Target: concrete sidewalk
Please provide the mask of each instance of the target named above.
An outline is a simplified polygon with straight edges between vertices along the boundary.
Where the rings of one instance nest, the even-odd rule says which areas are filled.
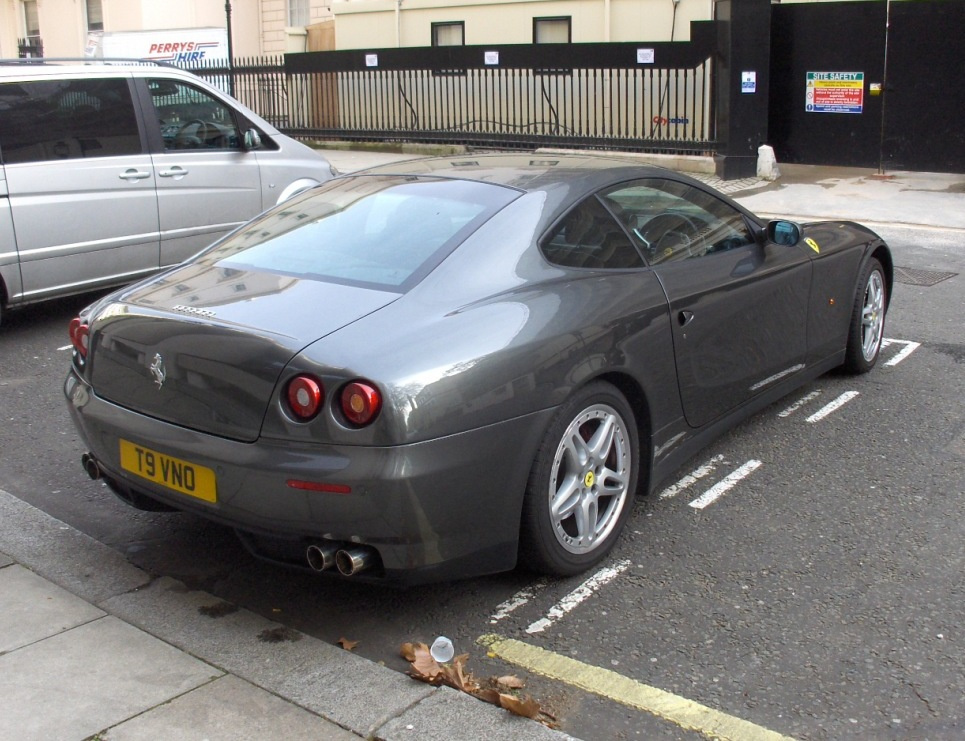
[[[782,217],[802,222],[824,219],[840,219],[857,221],[873,228],[878,225],[925,226],[965,230],[965,174],[888,172],[882,178],[872,169],[778,164],[781,176],[772,183],[758,178],[724,181],[713,175],[714,168],[712,158],[628,154],[619,153],[648,163],[677,168],[729,195],[753,212],[763,217]],[[417,153],[402,153],[322,149],[323,153],[342,174],[391,162],[423,156]],[[537,150],[548,155],[562,150]]]
[[[339,741],[358,738],[399,739],[464,739],[558,741],[570,737],[446,687],[435,688],[206,594],[169,578],[155,578],[128,563],[122,555],[0,489],[0,739],[78,741],[94,737],[102,741],[206,739],[240,741],[283,738]]]
[[[119,741],[123,739],[334,739],[421,739],[553,740],[567,736],[450,689],[430,687],[384,667],[167,578],[155,578],[130,564],[122,555],[0,489],[0,738]],[[965,229],[965,176],[905,173],[880,181],[870,171],[782,166],[783,177],[773,184],[755,179],[724,183],[705,172],[694,175],[731,194],[761,216],[779,215],[795,219],[846,218],[874,226],[886,224]],[[331,151],[326,153],[338,170],[345,172],[418,155],[375,152]]]

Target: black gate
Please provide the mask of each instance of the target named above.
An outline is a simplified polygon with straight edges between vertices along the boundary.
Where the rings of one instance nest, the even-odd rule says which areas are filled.
[[[965,173],[965,128],[960,123],[965,104],[965,80],[959,30],[965,28],[965,4],[959,0],[926,0],[907,2],[871,2],[807,3],[772,5],[771,83],[768,128],[770,141],[780,162]]]
[[[545,146],[598,148],[681,153],[710,153],[716,149],[713,94],[714,61],[717,47],[716,23],[694,22],[689,42],[464,46],[335,51],[285,55],[283,69],[257,60],[236,61],[231,70],[221,67],[196,68],[191,71],[220,85],[290,135],[307,138],[365,141],[407,141],[479,145],[503,148]]]

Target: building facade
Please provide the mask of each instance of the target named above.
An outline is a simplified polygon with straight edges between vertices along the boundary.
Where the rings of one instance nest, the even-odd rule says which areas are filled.
[[[622,42],[627,41],[689,41],[690,22],[714,19],[716,0],[231,0],[231,38],[235,57],[330,49],[344,50],[449,45]],[[23,52],[50,57],[79,57],[87,50],[91,34],[158,30],[227,27],[226,3],[222,0],[0,0],[0,58],[16,57]],[[785,4],[819,2],[827,0],[783,0]],[[887,2],[883,0],[851,0],[855,2]]]
[[[610,42],[645,40],[653,41],[689,41],[690,21],[713,19],[713,0],[538,0],[388,0],[335,0],[332,5],[336,28],[337,49],[408,47],[450,45]]]
[[[13,58],[23,55],[53,57],[82,57],[88,49],[92,35],[175,29],[226,28],[228,21],[225,0],[0,0],[0,58]],[[255,56],[307,50],[308,28],[331,20],[330,0],[230,0],[231,36],[234,56]]]

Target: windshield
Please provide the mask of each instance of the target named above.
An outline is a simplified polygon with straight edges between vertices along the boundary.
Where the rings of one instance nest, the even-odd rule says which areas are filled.
[[[470,181],[392,176],[359,176],[334,180],[290,200],[223,241],[201,257],[203,262],[221,267],[269,271],[291,276],[404,291],[419,281],[469,235],[496,212],[521,194],[503,186]]]

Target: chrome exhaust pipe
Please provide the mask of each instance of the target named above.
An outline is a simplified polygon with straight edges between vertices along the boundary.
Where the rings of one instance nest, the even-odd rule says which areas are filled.
[[[339,545],[335,543],[323,543],[309,545],[306,551],[306,556],[309,566],[315,571],[320,572],[333,567],[336,565],[336,554],[339,549]]]
[[[375,564],[378,559],[377,553],[374,549],[364,546],[359,546],[348,549],[342,549],[338,550],[335,556],[337,569],[343,576],[352,576],[357,574]]]
[[[81,462],[85,471],[90,478],[95,481],[101,478],[102,473],[96,460],[93,456],[88,453],[82,454]]]

